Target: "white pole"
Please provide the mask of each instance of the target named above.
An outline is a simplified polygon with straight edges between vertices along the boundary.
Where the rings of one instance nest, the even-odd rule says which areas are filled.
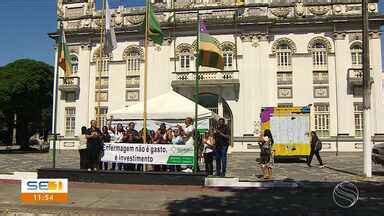
[[[370,113],[370,109],[364,109],[363,117],[364,123],[364,129],[363,133],[364,139],[363,137],[364,147],[364,175],[367,177],[372,177],[372,151],[371,134]]]
[[[363,126],[364,154],[364,167],[363,172],[366,177],[372,177],[372,154],[371,131],[370,117],[371,103],[371,80],[370,69],[369,46],[369,38],[368,34],[369,28],[368,5],[368,0],[362,0],[362,15],[363,21],[362,19],[363,29],[363,96],[364,111],[363,114],[364,122]]]

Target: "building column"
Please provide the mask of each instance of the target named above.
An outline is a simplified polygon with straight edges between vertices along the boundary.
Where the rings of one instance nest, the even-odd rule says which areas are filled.
[[[258,67],[259,70],[260,88],[258,88],[261,94],[262,107],[263,106],[272,106],[272,103],[274,95],[272,95],[270,90],[271,88],[272,78],[271,80],[272,73],[268,73],[270,70],[267,69],[268,64],[269,60],[269,55],[270,51],[269,46],[268,35],[261,34],[263,35],[258,35],[258,53],[257,55],[259,59]]]
[[[80,79],[80,92],[77,105],[76,110],[77,115],[76,116],[78,120],[76,122],[76,130],[75,134],[79,133],[81,127],[84,126],[88,126],[90,121],[89,110],[90,80],[90,71],[91,49],[91,44],[85,44],[81,46],[81,51],[79,55],[79,72],[78,72]]]
[[[346,58],[349,58],[349,53],[348,40],[346,40],[345,33],[334,33],[335,55],[335,75],[336,83],[335,81],[336,97],[336,102],[337,106],[336,109],[337,118],[336,133],[344,134],[354,135],[353,128],[354,124],[353,110],[353,106],[351,98],[348,95],[348,82],[347,78],[348,68]]]
[[[380,117],[384,116],[384,104],[382,99],[383,97],[383,91],[382,87],[383,83],[382,75],[381,48],[380,36],[380,32],[370,32],[370,57],[371,79],[372,77],[374,82],[371,91],[371,127],[372,135],[375,133],[384,133],[384,123]]]

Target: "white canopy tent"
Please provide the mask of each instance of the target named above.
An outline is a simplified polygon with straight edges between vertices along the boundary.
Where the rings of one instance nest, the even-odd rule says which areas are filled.
[[[173,91],[168,92],[168,93],[158,96],[147,101],[147,110],[148,128],[157,128],[158,123],[163,122],[168,124],[181,123],[185,118],[190,117],[195,118],[195,103],[187,98]],[[110,112],[108,115],[109,118],[112,117],[112,119],[115,124],[119,122],[133,121],[136,122],[137,126],[142,127],[143,113],[144,106],[143,101],[132,106]],[[216,114],[208,109],[198,104],[198,124],[199,128],[207,128],[209,123],[208,123],[210,118],[217,118]]]

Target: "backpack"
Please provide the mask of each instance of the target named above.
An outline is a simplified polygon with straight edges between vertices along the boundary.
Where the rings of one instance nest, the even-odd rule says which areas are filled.
[[[322,143],[319,139],[316,143],[315,150],[316,150],[320,151],[322,148]]]

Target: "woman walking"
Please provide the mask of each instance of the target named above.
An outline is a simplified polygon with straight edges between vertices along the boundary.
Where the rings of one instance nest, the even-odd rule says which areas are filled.
[[[316,133],[317,132],[312,131],[311,134],[311,149],[310,154],[308,158],[308,162],[307,163],[308,167],[311,167],[311,162],[313,158],[314,155],[316,155],[318,162],[319,160],[320,168],[323,168],[324,166],[321,158],[319,153],[322,147],[322,144]]]
[[[271,179],[272,177],[272,165],[271,161],[272,151],[272,147],[274,142],[271,131],[268,129],[267,128],[264,132],[263,136],[260,139],[259,146],[260,144],[260,150],[261,167],[264,179]]]

